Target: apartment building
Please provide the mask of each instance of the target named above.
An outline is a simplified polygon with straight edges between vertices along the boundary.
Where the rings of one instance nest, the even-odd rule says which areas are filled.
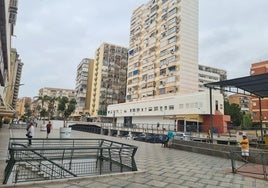
[[[8,97],[13,95],[13,91],[14,91],[13,87],[14,83],[10,82],[16,72],[11,69],[15,68],[11,66],[11,37],[13,34],[16,21],[17,13],[17,0],[0,0],[0,56],[0,127],[2,124],[2,119],[6,117],[13,117],[15,111],[14,109],[12,97]]]
[[[44,87],[39,90],[39,92],[38,99],[36,96],[37,104],[35,104],[35,107],[38,108],[41,106],[41,107],[46,109],[47,111],[48,109],[49,101],[46,100],[46,96],[50,97],[55,99],[59,97],[67,97],[70,99],[75,98],[75,91],[74,89],[70,89],[56,88]],[[52,108],[53,108],[53,113],[54,115],[57,114],[57,107],[58,103],[56,99],[55,101],[53,101],[54,104]],[[36,109],[31,109],[34,111],[39,111]]]
[[[251,113],[251,96],[239,94],[233,94],[229,96],[228,95],[228,100],[230,104],[235,103],[233,104],[238,104],[241,109],[242,112],[245,113]]]
[[[189,1],[185,0],[151,0],[136,9],[132,14],[130,28],[130,44],[128,64],[126,103],[109,105],[107,117],[111,118],[113,123],[119,125],[128,126],[148,124],[152,126],[167,124],[174,126],[174,130],[180,130],[182,125],[186,126],[187,123],[194,124],[206,132],[209,128],[209,118],[210,109],[208,89],[204,92],[197,92],[202,89],[198,82],[207,82],[221,79],[220,71],[215,69],[202,66],[200,71],[198,64],[198,0],[193,0]],[[213,92],[212,103],[213,121],[217,126],[218,132],[226,132],[228,118],[223,116],[224,108],[223,95],[218,92]],[[203,76],[202,80],[199,76]]]
[[[32,100],[30,97],[22,97],[24,98],[19,98],[16,104],[16,112],[15,116],[19,119],[26,113],[26,110],[25,106],[29,105],[30,109],[31,108]]]
[[[256,97],[252,97],[252,117],[254,122],[259,122],[260,120],[260,105],[259,105],[261,102],[262,120],[262,121],[267,127],[268,123],[268,98],[262,98],[260,99]],[[261,74],[268,73],[268,61],[261,61],[263,62],[252,63],[250,71],[251,75],[256,75]]]
[[[198,64],[199,70],[198,76],[199,88],[199,92],[204,91],[206,91],[208,88],[205,87],[204,84],[212,82],[216,82],[226,80],[227,78],[227,71],[220,69],[208,66]]]
[[[93,70],[92,91],[90,99],[90,115],[93,117],[99,117],[107,115],[107,105],[121,103],[125,102],[126,90],[127,65],[128,52],[127,48],[107,43],[103,43],[95,52],[95,59],[94,66]]]
[[[20,58],[19,60],[19,54],[18,54],[16,49],[12,48],[11,51],[11,57],[10,66],[10,82],[9,80],[10,86],[6,88],[8,90],[10,94],[7,96],[7,100],[11,107],[15,109],[17,100],[18,99],[19,87],[24,84],[20,84],[22,71],[23,64],[21,60]]]
[[[88,85],[88,81],[89,63],[95,61],[92,59],[84,58],[79,64],[77,67],[76,81],[76,85],[75,87],[76,93],[75,98],[77,103],[76,106],[75,112],[74,112],[73,116],[80,117],[84,115],[85,115],[85,109],[87,90]]]
[[[147,99],[191,93],[198,92],[198,0],[189,1],[179,0],[161,0],[151,0],[147,3],[142,5],[134,11],[131,18],[130,35],[130,43],[127,85],[127,102],[136,101]]]

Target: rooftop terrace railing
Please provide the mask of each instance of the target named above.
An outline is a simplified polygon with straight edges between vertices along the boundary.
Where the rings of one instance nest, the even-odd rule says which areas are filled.
[[[137,171],[137,168],[134,157],[137,150],[136,146],[126,144],[104,139],[39,139],[37,138],[32,140],[33,145],[29,147],[27,145],[27,139],[23,138],[10,138],[9,147],[9,156],[5,170],[5,175],[3,184],[45,180],[59,179],[82,176],[99,175],[110,173],[133,171]]]

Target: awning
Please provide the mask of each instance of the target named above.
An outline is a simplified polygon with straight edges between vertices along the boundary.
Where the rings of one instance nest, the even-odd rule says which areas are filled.
[[[261,97],[268,97],[268,73],[264,73],[266,74],[254,75],[233,79],[223,81],[215,82],[204,84],[205,86],[210,88],[221,87],[229,87],[229,89],[230,91],[232,87],[234,88],[238,88],[255,95]]]

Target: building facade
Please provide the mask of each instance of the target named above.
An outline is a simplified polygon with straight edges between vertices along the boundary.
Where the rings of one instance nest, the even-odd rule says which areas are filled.
[[[31,107],[32,103],[32,99],[29,97],[22,97],[24,98],[19,98],[16,104],[16,118],[20,119],[24,114],[25,116],[26,110],[25,106],[29,105],[30,108],[33,108]]]
[[[262,121],[263,124],[267,126],[268,124],[268,98],[262,98],[260,99],[256,97],[252,97],[252,117],[254,122],[258,122]],[[261,61],[263,62],[258,62],[251,65],[251,67],[250,71],[251,75],[256,75],[261,74],[268,73],[268,61]],[[262,118],[260,115],[260,108],[261,110]],[[260,105],[261,102],[261,107]]]
[[[146,99],[159,98],[181,94],[193,93],[198,91],[198,0],[189,1],[179,0],[162,1],[148,1],[148,3],[142,5],[134,11],[131,18],[130,35],[130,46],[128,64],[127,93],[127,102],[143,100]]]
[[[199,64],[198,83],[199,81],[199,92],[204,91],[206,91],[208,88],[205,87],[204,84],[212,82],[216,82],[226,80],[227,78],[227,71],[220,69],[208,66],[202,65]]]
[[[19,54],[18,54],[16,49],[12,48],[11,51],[11,64],[10,69],[11,67],[10,76],[10,85],[11,86],[7,87],[8,93],[11,93],[7,96],[7,100],[11,107],[15,109],[16,103],[18,98],[19,88],[19,87],[24,84],[20,84],[22,71],[23,64],[21,60],[20,58],[19,60]]]
[[[15,67],[11,66],[11,37],[13,34],[16,21],[17,11],[17,0],[0,0],[0,127],[2,124],[2,119],[6,117],[13,117],[15,110],[13,104],[13,98],[8,96],[13,96],[14,89],[11,89],[13,84],[11,81],[14,75],[12,72],[16,74],[14,70],[11,70]]]
[[[48,110],[49,106],[49,105],[54,104],[50,107],[51,109],[52,107],[50,116],[52,117],[58,114],[57,110],[58,102],[56,99],[60,97],[66,97],[70,99],[75,98],[75,93],[77,92],[73,89],[69,89],[57,88],[44,87],[39,90],[39,95],[34,99],[38,102],[32,107],[35,107],[35,109],[32,109],[33,111],[37,113],[38,114],[34,114],[34,116],[38,117],[40,112],[41,109],[42,111],[42,108]],[[51,100],[46,100],[49,98]]]
[[[93,117],[99,117],[106,116],[107,112],[107,106],[111,104],[116,104],[125,102],[126,85],[127,69],[127,65],[128,49],[124,47],[106,43],[104,43],[96,50],[95,55],[94,67],[93,70],[92,91],[90,99],[90,115]]]
[[[88,83],[88,77],[89,67],[90,61],[94,61],[92,59],[84,58],[77,67],[76,81],[76,85],[75,87],[76,93],[75,97],[76,101],[76,108],[74,113],[73,116],[77,117],[81,117],[85,115],[85,108],[87,91]]]
[[[235,103],[233,104],[238,104],[241,109],[241,112],[248,114],[249,112],[251,115],[252,110],[251,112],[251,96],[239,94],[233,94],[229,96],[228,95],[228,100],[230,104]]]

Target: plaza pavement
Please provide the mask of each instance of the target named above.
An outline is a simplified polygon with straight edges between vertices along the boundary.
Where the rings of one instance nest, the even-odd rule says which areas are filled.
[[[173,149],[163,148],[158,144],[147,143],[131,140],[126,140],[119,138],[76,131],[72,131],[72,138],[102,138],[124,142],[139,146],[135,158],[139,171],[136,173],[128,173],[100,176],[89,177],[41,182],[36,182],[28,184],[4,185],[0,185],[0,187],[14,187],[37,188],[121,188],[149,188],[153,187],[182,188],[190,187],[197,188],[212,188],[216,187],[223,188],[228,188],[232,187],[239,188],[268,188],[268,181],[248,177],[230,173],[231,165],[230,160],[221,158]],[[7,146],[10,133],[14,137],[25,137],[26,130],[22,129],[16,129],[10,130],[5,124],[0,130],[0,164],[1,172],[0,177],[2,182],[5,163],[7,155]],[[37,127],[35,133],[35,137],[44,138],[46,137],[46,132],[41,132]],[[50,136],[52,138],[59,138],[59,129],[53,129]]]

